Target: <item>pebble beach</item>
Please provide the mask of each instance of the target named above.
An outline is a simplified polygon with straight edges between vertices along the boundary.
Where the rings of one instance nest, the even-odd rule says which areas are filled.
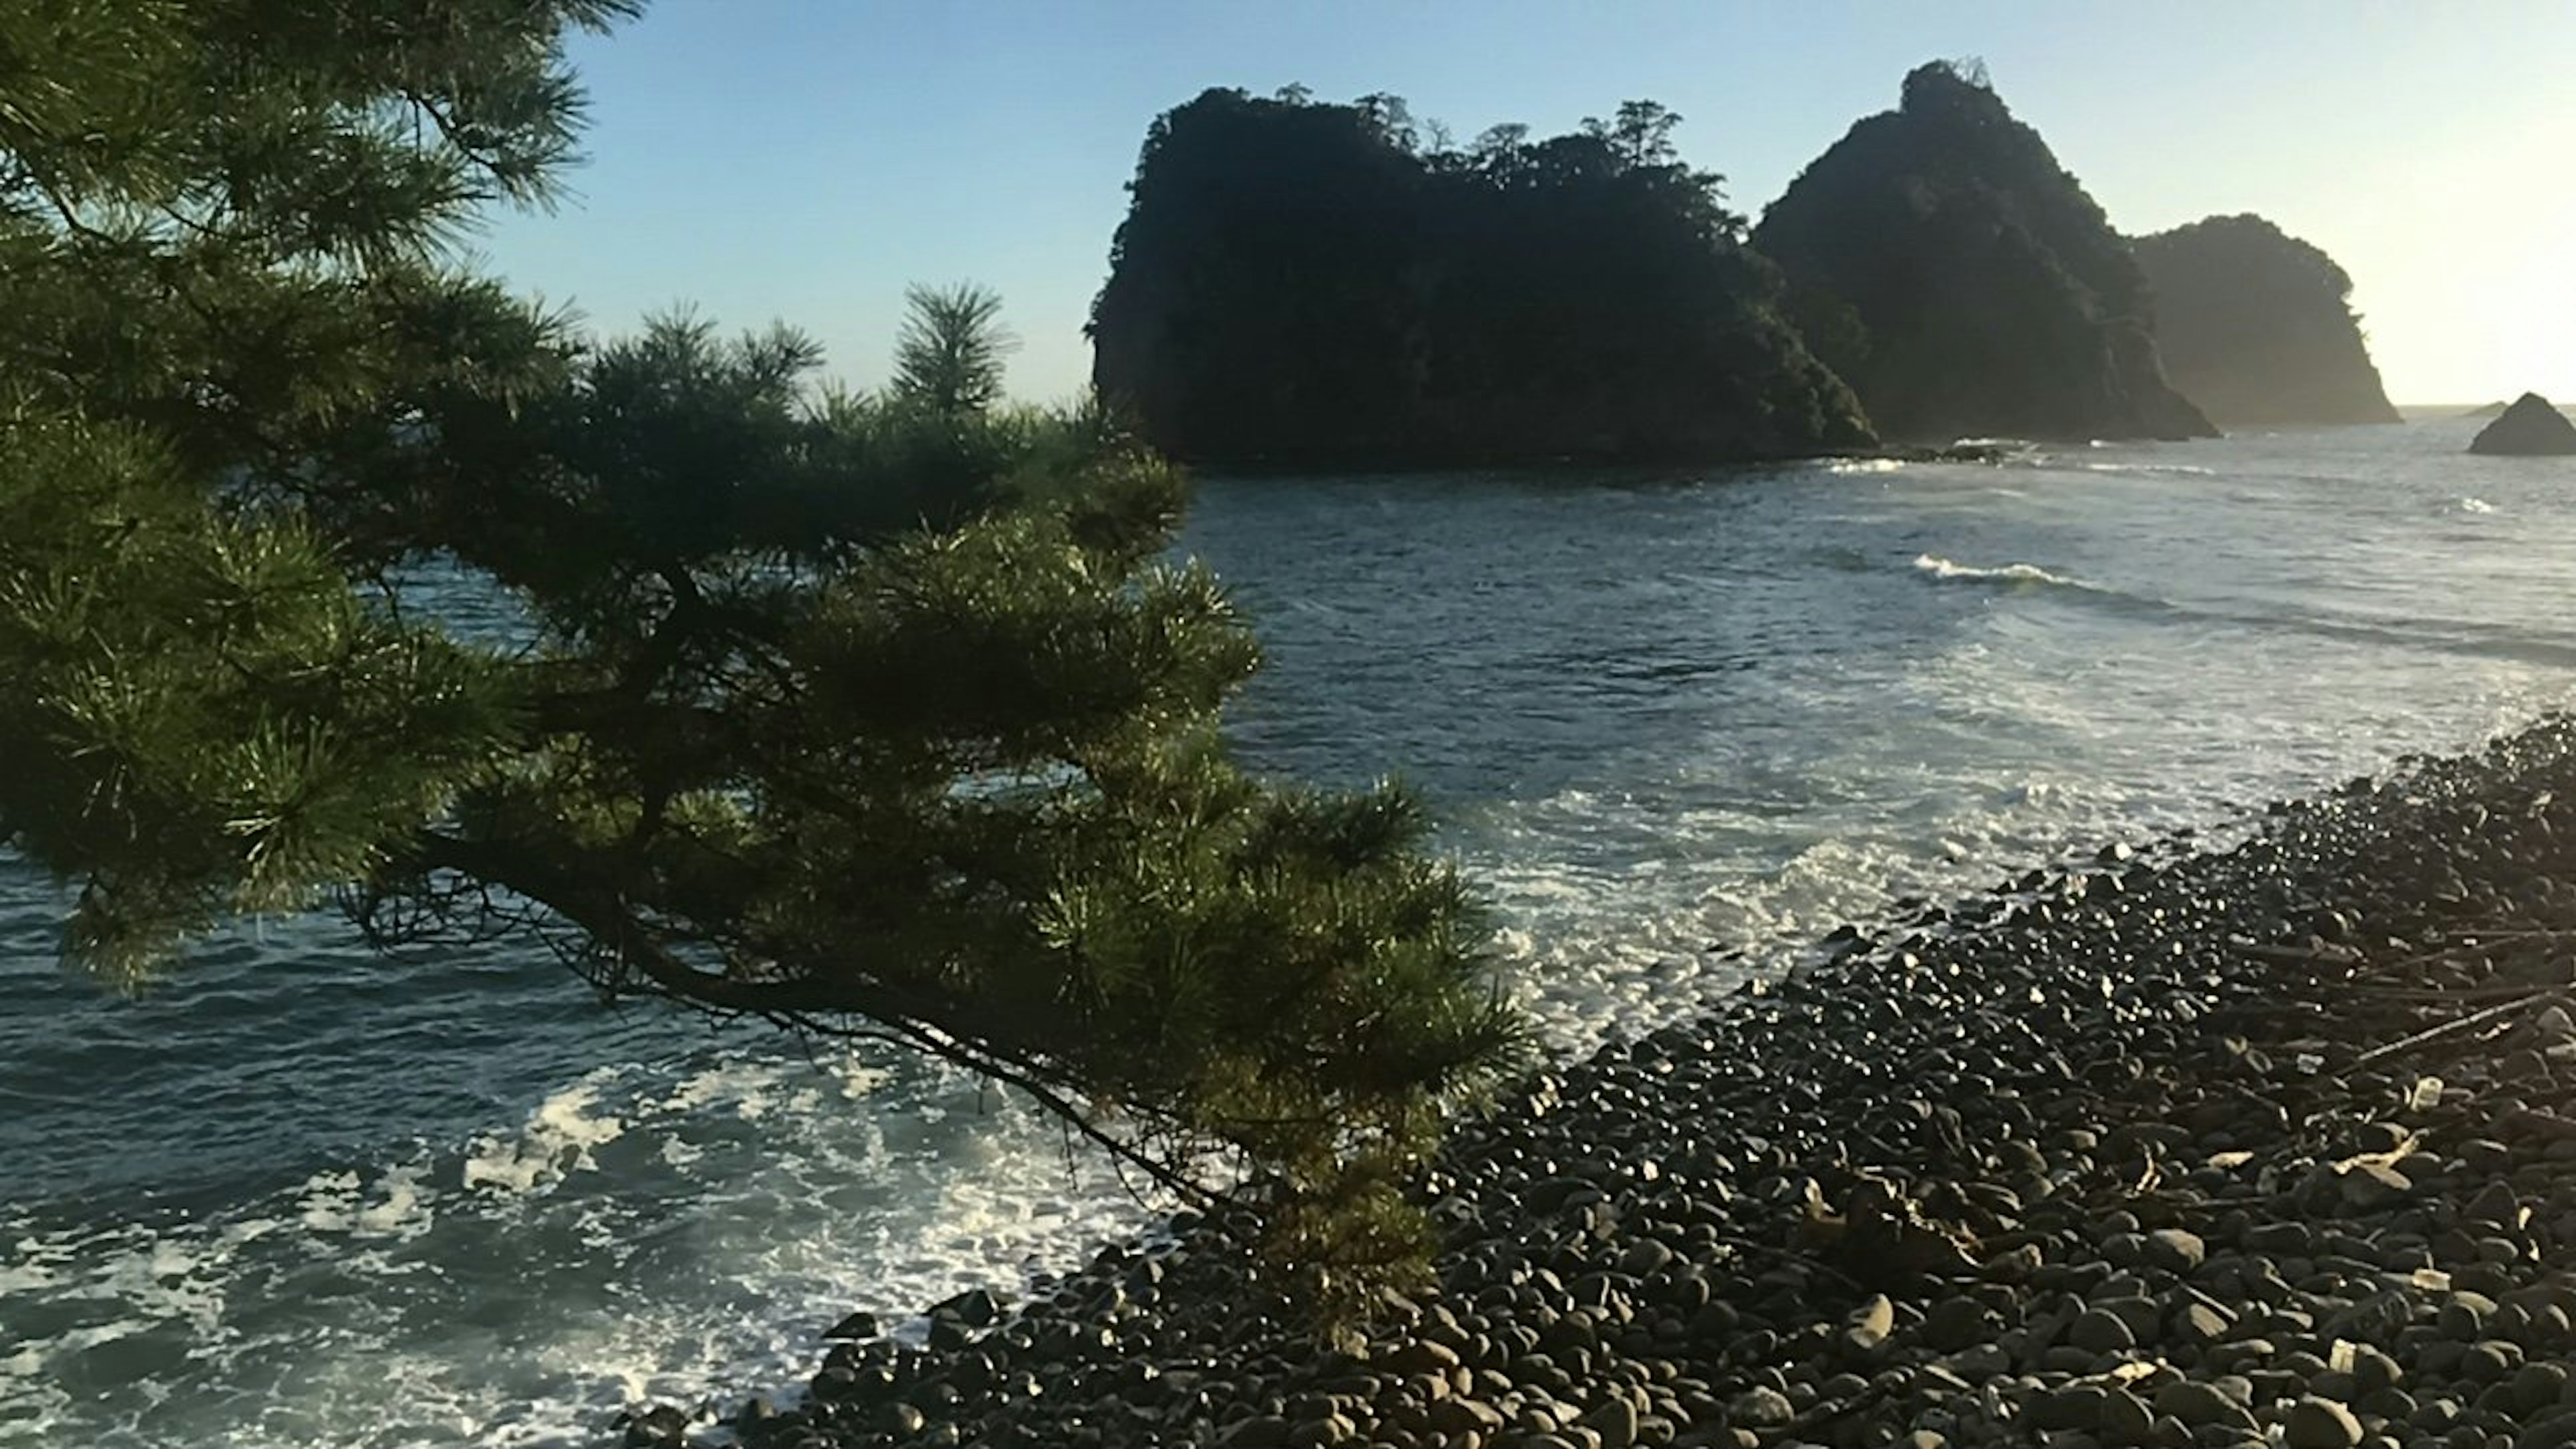
[[[1386,1301],[1363,1342],[1325,1348],[1218,1223],[1179,1218],[1168,1238],[1115,1245],[1023,1303],[962,1294],[899,1339],[862,1314],[835,1327],[824,1367],[800,1395],[637,1414],[615,1430],[630,1445],[739,1441],[768,1449],[911,1445],[1384,1445],[1404,1449],[1629,1449],[1633,1446],[2448,1446],[2529,1449],[2575,1443],[2576,1026],[2568,999],[2576,934],[2576,724],[2553,718],[2471,755],[2426,760],[2273,810],[2266,829],[2222,854],[2172,840],[2042,872],[1828,939],[1829,959],[1743,993],[1725,1009],[1544,1073],[1454,1134],[1425,1187],[1445,1236],[1433,1287]]]

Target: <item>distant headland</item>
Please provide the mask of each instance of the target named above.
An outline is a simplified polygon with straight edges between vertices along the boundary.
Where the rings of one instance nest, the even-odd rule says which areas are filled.
[[[2168,377],[2224,428],[2398,422],[2349,301],[2353,281],[2325,252],[2257,215],[2218,216],[2137,240],[2133,247],[2154,295],[2156,340]]]

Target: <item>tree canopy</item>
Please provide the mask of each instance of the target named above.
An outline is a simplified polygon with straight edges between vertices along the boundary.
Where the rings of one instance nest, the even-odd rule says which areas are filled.
[[[1719,178],[1683,164],[1670,141],[1679,117],[1652,102],[1631,102],[1567,135],[1533,141],[1523,126],[1496,126],[1461,148],[1382,93],[1342,105],[1213,89],[1155,120],[1147,135],[1091,326],[1099,391],[1131,407],[1150,441],[1190,459],[1311,464],[1435,464],[1560,458],[1722,459],[1811,454],[1870,441],[1849,391],[1808,353],[1781,314],[1777,273],[1743,245],[1744,219],[1724,207]]]
[[[1935,440],[1997,434],[2036,437],[2201,436],[2214,431],[2191,403],[2167,385],[2156,360],[2148,290],[2128,246],[2035,130],[2015,118],[1974,63],[1932,63],[1906,76],[1900,109],[1865,118],[1809,166],[1766,211],[1752,243],[1786,270],[1794,286],[1791,309],[1820,353],[1854,386],[1877,426],[1891,436]]]
[[[2134,241],[2134,251],[2154,294],[2157,346],[2170,378],[2222,427],[2397,422],[2351,302],[2352,280],[2325,252],[2256,215],[2214,217]]]
[[[1258,782],[1230,759],[1217,725],[1260,652],[1205,569],[1167,558],[1185,481],[1096,410],[1000,407],[997,303],[974,289],[919,293],[896,385],[879,395],[821,385],[815,344],[785,326],[732,337],[684,316],[605,345],[458,266],[449,248],[488,203],[544,201],[573,151],[581,98],[560,54],[566,32],[623,18],[624,0],[48,1],[0,16],[0,672],[0,840],[79,886],[66,955],[129,987],[183,958],[187,941],[229,915],[335,907],[379,944],[512,935],[553,945],[596,987],[899,1042],[1021,1086],[1184,1192],[1209,1151],[1229,1152],[1272,1197],[1272,1247],[1344,1289],[1415,1261],[1420,1229],[1400,1190],[1446,1108],[1513,1061],[1522,1031],[1489,982],[1481,917],[1453,870],[1425,854],[1422,809],[1397,788],[1333,795]],[[448,605],[500,597],[528,621],[515,641],[464,628]]]

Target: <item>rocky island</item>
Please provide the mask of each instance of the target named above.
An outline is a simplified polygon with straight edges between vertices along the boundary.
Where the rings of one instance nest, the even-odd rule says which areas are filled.
[[[1752,239],[1793,281],[1793,310],[1816,350],[1853,385],[1879,431],[1892,438],[1932,442],[1979,434],[2054,439],[2203,437],[2216,434],[2207,416],[2168,383],[2158,361],[2145,278],[2126,243],[2033,127],[2020,122],[1974,68],[1935,62],[1907,75],[1899,109],[1863,119],[1801,174],[1767,210]]]
[[[1465,148],[1427,145],[1400,101],[1380,95],[1347,105],[1212,89],[1152,124],[1090,325],[1098,392],[1125,405],[1157,448],[1197,464],[1346,468],[1592,461],[1721,461],[1813,455],[1867,446],[1874,438],[1848,387],[1810,353],[1782,313],[1779,274],[1744,244],[1744,219],[1723,207],[1716,177],[1681,164],[1670,140],[1678,116],[1639,102],[1571,134],[1535,140],[1520,126],[1496,126]]]
[[[2154,295],[2155,339],[2168,378],[2223,428],[2397,423],[2351,301],[2352,279],[2328,254],[2257,215],[2215,217],[2136,240],[2133,248]]]
[[[2576,425],[2538,393],[2526,393],[2502,410],[2472,441],[2469,451],[2474,454],[2524,456],[2576,455]]]
[[[1501,125],[1458,147],[1383,94],[1340,105],[1214,89],[1156,119],[1145,142],[1091,321],[1095,383],[1163,450],[1199,464],[1345,468],[1595,461],[1740,461],[1855,451],[1884,436],[1918,445],[1974,436],[2177,439],[2215,435],[2209,416],[2166,380],[2141,261],[2034,130],[2015,119],[1980,74],[1939,62],[1908,75],[1899,110],[1867,118],[1813,163],[1752,229],[1723,203],[1719,177],[1684,165],[1671,140],[1679,116],[1645,101],[1551,139]],[[2324,264],[2336,321],[2349,284]],[[2186,333],[2202,326],[2194,295],[2177,306]]]

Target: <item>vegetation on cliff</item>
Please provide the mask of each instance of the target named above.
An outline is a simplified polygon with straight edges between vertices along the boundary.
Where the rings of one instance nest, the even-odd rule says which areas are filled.
[[[2152,290],[2157,348],[2168,378],[2223,428],[2398,422],[2370,356],[2360,320],[2350,307],[2351,279],[2325,252],[2253,214],[2211,218],[2134,241],[2133,249]]]
[[[2157,361],[2145,280],[2128,246],[2035,130],[2016,119],[1974,66],[1934,62],[1906,76],[1899,109],[1865,118],[1807,168],[1769,209],[1751,237],[1755,247],[1786,270],[1795,291],[1793,310],[1817,351],[1855,388],[1877,428],[1889,437],[1936,441],[1970,435],[2074,438],[2207,436],[2215,431],[2199,410],[2167,384]]]
[[[898,386],[872,396],[816,386],[817,349],[786,328],[730,340],[685,319],[605,347],[461,268],[449,247],[485,202],[544,198],[571,151],[580,96],[561,59],[564,33],[622,17],[620,0],[358,0],[329,6],[67,3],[0,19],[0,579],[0,842],[77,886],[65,954],[116,984],[137,984],[224,916],[336,907],[378,945],[514,937],[556,950],[597,988],[899,1043],[1021,1086],[1185,1192],[1215,1149],[1282,1194],[1274,1247],[1345,1288],[1418,1259],[1421,1227],[1398,1190],[1450,1103],[1511,1059],[1519,1027],[1490,992],[1478,914],[1452,871],[1423,852],[1423,813],[1394,789],[1329,795],[1254,781],[1228,758],[1217,718],[1260,654],[1205,571],[1166,561],[1185,493],[1176,470],[1088,411],[1044,415],[993,407],[1005,345],[984,292],[919,292]],[[454,596],[515,601],[530,636],[507,644],[444,620],[422,577]]]
[[[1681,163],[1670,140],[1678,116],[1642,101],[1568,135],[1533,140],[1522,126],[1496,126],[1461,148],[1414,124],[1400,100],[1376,95],[1345,106],[1213,89],[1157,119],[1146,138],[1092,323],[1097,390],[1132,411],[1148,441],[1188,459],[1328,466],[1526,461],[1556,458],[1721,459],[1810,454],[1871,441],[1850,391],[1810,354],[1782,315],[1777,271],[1744,246],[1745,220],[1723,206],[1718,177]]]

